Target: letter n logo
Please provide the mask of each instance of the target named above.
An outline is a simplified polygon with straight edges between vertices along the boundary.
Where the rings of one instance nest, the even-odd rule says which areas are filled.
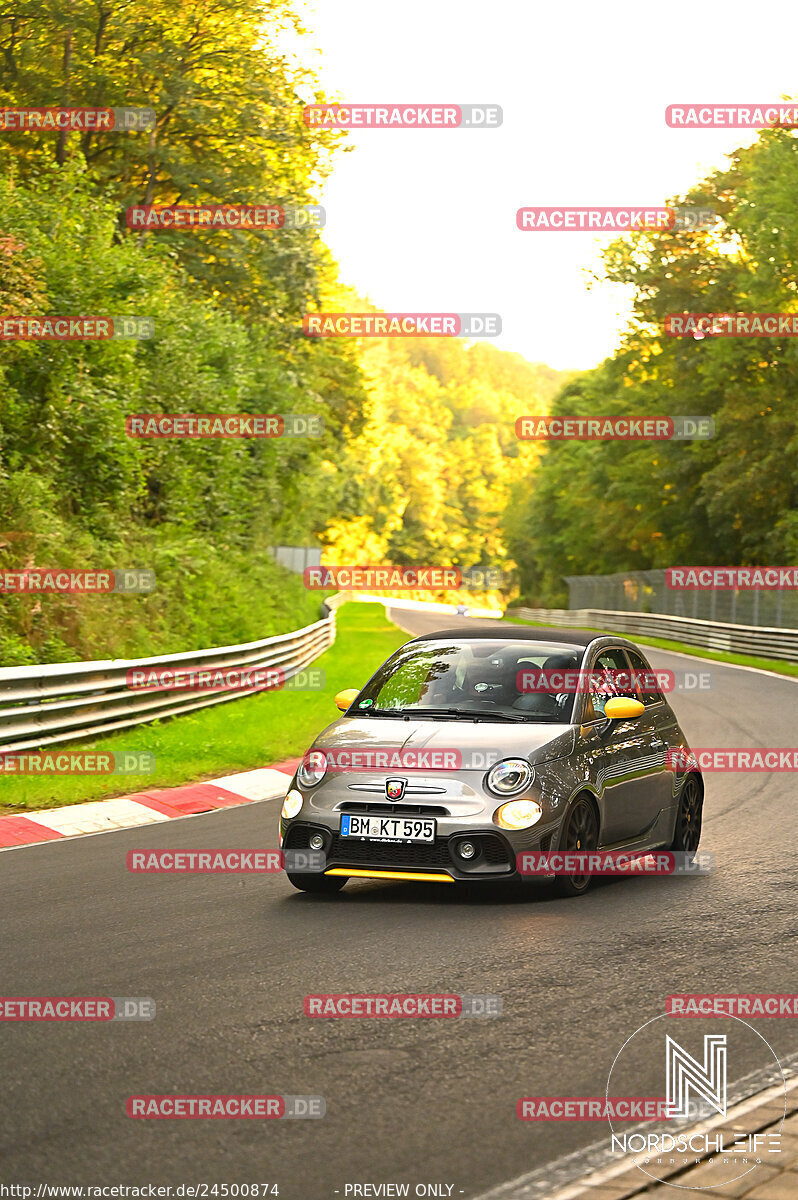
[[[726,1035],[704,1035],[704,1061],[702,1065],[668,1035],[666,1035],[666,1089],[667,1117],[690,1117],[689,1094],[691,1090],[710,1104],[722,1117],[726,1118],[727,1100],[727,1062]]]

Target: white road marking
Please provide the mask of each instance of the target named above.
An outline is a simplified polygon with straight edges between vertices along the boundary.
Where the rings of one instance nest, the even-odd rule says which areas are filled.
[[[282,797],[286,795],[292,775],[269,768],[262,768],[208,781],[213,785],[240,795],[249,801]]]
[[[14,814],[61,835],[63,839],[102,833],[166,821],[207,814],[166,814],[127,797],[119,797],[110,799]],[[284,798],[291,778],[287,773],[269,768],[265,768],[207,781],[210,785],[241,796],[242,803],[279,799]],[[53,841],[1,847],[0,851],[28,848],[39,845],[52,845]],[[212,811],[223,812],[226,806]],[[168,805],[168,790],[164,799]]]
[[[52,840],[0,847],[0,854],[23,849],[33,851],[37,849],[66,845],[75,840],[103,835],[108,833],[124,831],[124,826],[112,828],[106,828],[73,834]],[[156,814],[156,820],[166,819],[173,822],[191,820],[213,816],[222,816],[239,810],[235,807],[225,807],[197,813],[189,813],[171,817],[164,814]],[[248,803],[273,803],[282,797],[270,797],[260,801],[252,801]],[[28,813],[18,813],[13,815],[29,817]]]
[[[115,798],[108,800],[89,802],[54,809],[33,811],[22,814],[30,821],[59,833],[66,837],[74,835],[129,827],[157,822],[169,819],[168,815],[154,810],[127,798]]]

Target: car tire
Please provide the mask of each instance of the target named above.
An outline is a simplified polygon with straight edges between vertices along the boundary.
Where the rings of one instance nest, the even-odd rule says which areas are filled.
[[[313,893],[329,894],[339,892],[348,881],[348,877],[342,876],[329,876],[322,874],[299,874],[286,872],[289,881],[297,890]]]
[[[676,852],[682,852],[690,855],[690,862],[698,849],[701,834],[703,807],[703,789],[699,780],[691,774],[684,781],[680,795],[674,831],[674,838],[669,849]]]
[[[595,850],[598,845],[598,820],[594,806],[586,797],[579,797],[567,816],[561,842],[562,851],[586,851]],[[568,897],[583,895],[591,885],[593,878],[589,875],[572,875],[557,875],[555,882],[555,889],[561,896]]]

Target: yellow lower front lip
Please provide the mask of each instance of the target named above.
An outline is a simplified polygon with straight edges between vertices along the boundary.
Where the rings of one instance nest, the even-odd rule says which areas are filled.
[[[418,881],[439,882],[455,882],[453,878],[446,874],[410,872],[383,870],[371,870],[340,868],[333,868],[325,871],[325,875],[338,876]]]

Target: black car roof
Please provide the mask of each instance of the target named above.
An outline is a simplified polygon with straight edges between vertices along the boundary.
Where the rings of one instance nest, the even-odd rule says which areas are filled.
[[[591,642],[604,635],[582,630],[520,625],[495,621],[488,621],[484,623],[470,623],[466,626],[438,630],[418,636],[411,641],[447,640],[452,639],[463,641],[475,639],[502,639],[511,640],[553,642],[572,645],[585,648]]]

